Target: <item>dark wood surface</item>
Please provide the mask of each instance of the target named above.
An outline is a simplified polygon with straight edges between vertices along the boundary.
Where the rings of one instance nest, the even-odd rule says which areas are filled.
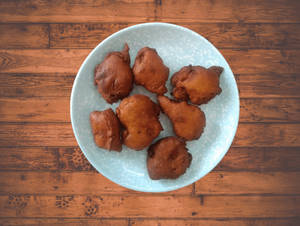
[[[300,31],[300,0],[267,0],[263,1],[217,0],[134,0],[70,1],[0,0],[0,225],[140,225],[144,226],[161,225],[181,226],[196,225],[300,225]],[[69,101],[72,85],[78,69],[86,56],[99,42],[118,30],[134,24],[154,21],[170,22],[192,29],[207,38],[218,48],[228,61],[236,77],[241,98],[240,121],[235,139],[229,151],[219,165],[209,174],[194,184],[176,191],[158,194],[135,192],[114,184],[93,169],[78,147],[71,128],[69,112]]]

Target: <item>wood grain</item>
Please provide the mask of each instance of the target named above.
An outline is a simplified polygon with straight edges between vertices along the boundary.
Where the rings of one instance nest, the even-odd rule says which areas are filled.
[[[69,98],[63,97],[58,98],[56,97],[50,97],[44,98],[38,97],[40,98],[0,98],[0,122],[70,122],[70,113]],[[240,122],[300,122],[300,99],[241,99],[240,106],[241,106],[240,113]]]
[[[232,0],[228,1],[224,0],[212,1],[203,1],[199,2],[195,1],[191,1],[187,2],[183,0],[173,2],[175,1],[162,1],[162,7],[157,9],[157,15],[161,21],[188,22],[188,21],[203,22],[209,21],[210,22],[237,22],[241,23],[248,22],[274,22],[279,23],[299,21],[299,15],[296,9],[299,9],[300,5],[296,0],[287,1],[277,0],[273,1],[267,0],[262,2],[257,0],[251,1],[244,1]]]
[[[293,148],[283,147],[267,147],[269,148],[253,147],[246,148],[242,147],[231,147],[228,152],[222,160],[217,166],[214,170],[217,171],[262,171],[260,172],[269,171],[300,171],[300,148],[298,147]]]
[[[235,220],[229,219],[231,220],[223,219],[217,220],[207,219],[209,220],[195,219],[173,220],[154,220],[136,219],[130,220],[132,226],[203,226],[201,225],[210,226],[248,226],[252,225],[259,226],[264,226],[268,225],[277,226],[294,226],[298,225],[300,219],[294,218],[290,218],[292,219],[249,219]]]
[[[238,217],[253,218],[258,217],[263,218],[270,217],[274,218],[287,217],[297,217],[300,210],[300,196],[193,196],[141,196],[137,195],[125,196],[112,195],[90,196],[77,196],[73,195],[61,196],[62,195],[52,196],[20,195],[0,195],[0,217],[77,217],[81,218],[94,217],[112,217],[116,218],[120,217],[161,218],[181,218],[185,217],[196,218],[231,218]]]
[[[48,25],[44,24],[0,24],[0,49],[17,48],[49,48],[49,36]]]
[[[256,124],[240,123],[238,127],[237,133],[233,142],[232,146],[252,146],[257,147],[261,146],[266,147],[274,147],[279,146],[292,147],[296,147],[300,146],[299,135],[300,137],[300,124],[286,124],[282,123],[278,124],[274,123],[275,124]]]
[[[184,23],[177,23],[178,25],[186,27],[200,34],[209,40],[218,48],[237,48],[276,49],[280,48],[289,49],[300,49],[300,24],[247,24],[225,23],[192,23],[188,24]],[[50,24],[51,31],[50,36],[50,48],[93,48],[105,38],[121,29],[134,25],[134,23],[89,23],[85,24],[82,23],[78,24]]]
[[[0,98],[0,121],[3,122],[7,121],[8,122],[70,122],[70,99],[65,97],[63,98],[58,98],[52,97],[50,98]]]
[[[4,172],[0,172],[0,194],[6,194],[10,193],[19,194],[68,195],[86,195],[109,194],[131,194],[135,192],[115,184],[97,172],[13,172],[8,171]],[[263,173],[253,172],[211,172],[203,178],[196,182],[196,194],[203,195],[225,195],[264,194],[300,194],[299,188],[300,184],[299,178],[300,172],[267,172]],[[174,192],[162,193],[162,195],[174,194],[180,194],[191,195],[192,191],[192,184]],[[137,192],[145,197],[148,194]]]
[[[295,122],[300,121],[300,99],[273,99],[269,98],[267,99],[240,99],[240,122]]]
[[[61,96],[69,98],[75,75],[60,73],[38,74],[35,73],[31,74],[16,74],[0,73],[0,97],[19,97],[23,98],[28,97],[61,97]]]
[[[5,146],[64,146],[77,146],[70,123],[10,123],[8,124],[1,124],[0,131],[0,145]],[[298,139],[300,135],[300,124],[294,124],[276,123],[264,124],[240,123],[232,146],[249,147],[275,147],[279,146],[292,147],[296,147],[300,146],[300,140]]]
[[[194,1],[185,1],[183,0],[175,1],[131,0],[120,0],[111,2],[107,0],[97,1],[87,1],[89,0],[77,1],[75,5],[70,2],[53,1],[49,2],[48,1],[20,0],[2,0],[0,6],[0,22],[121,22],[125,21],[134,23],[152,21],[185,22],[251,22],[292,23],[299,22],[299,16],[298,11],[300,6],[298,0],[292,0],[286,1],[282,0],[270,1],[246,1],[232,0],[228,1],[224,0],[213,1],[205,0],[200,2]]]
[[[78,145],[73,134],[72,128],[70,123],[63,124],[59,123],[53,124],[55,123],[41,123],[27,124],[21,123],[17,124],[13,123],[14,124],[2,124],[0,127],[0,146],[73,146]]]
[[[128,220],[124,219],[76,219],[60,218],[54,219],[36,218],[32,219],[24,218],[3,218],[1,219],[0,220],[0,224],[4,226],[14,226],[18,225],[27,226],[41,226],[39,225],[48,226],[59,225],[68,226],[89,225],[96,226],[94,225],[109,226],[128,226]],[[292,222],[291,220],[287,220],[283,222]]]
[[[34,170],[43,171],[47,170],[52,171],[64,170],[71,171],[69,170],[80,171],[95,171],[88,161],[84,156],[82,152],[78,147],[69,148],[43,147],[0,147],[0,158],[5,159],[5,161],[0,161],[0,169],[5,171],[10,170],[25,170],[32,171]]]
[[[72,194],[83,195],[113,194],[130,194],[137,193],[141,195],[147,195],[147,193],[136,192],[120,186],[112,182],[97,172],[33,172],[11,172],[7,171],[5,172],[0,172],[0,193],[3,194],[11,193],[18,194],[40,194],[63,195],[74,195]],[[162,193],[162,195],[178,194],[191,195],[192,191],[192,185],[190,185],[181,189],[166,193]],[[287,184],[289,190],[285,193],[290,193],[292,185],[289,187]],[[288,173],[286,177],[290,177]]]
[[[223,49],[225,50],[220,49],[221,53],[222,53],[229,64],[234,73],[241,74],[246,73],[250,74],[251,73],[283,73],[281,74],[288,73],[298,73],[299,69],[300,69],[300,65],[298,60],[300,56],[300,51],[296,50],[237,50]]]
[[[300,175],[300,172],[283,173],[279,172],[273,173],[267,173],[245,172],[212,172],[202,179],[196,182],[196,194],[262,194],[299,194],[300,181],[298,179]]]
[[[39,49],[33,50],[0,50],[0,72],[19,73],[50,73],[54,72],[65,73],[77,73],[78,70],[81,64],[90,51],[86,49],[76,50],[70,50],[66,49],[62,50]]]
[[[0,73],[0,96],[3,97],[68,97],[70,96],[72,85],[76,75],[61,73],[35,74],[16,74]],[[238,85],[240,96],[242,98],[279,98],[300,97],[300,77],[296,74],[276,74],[272,73],[270,74],[251,74],[235,75]],[[275,89],[274,87],[280,87]]]
[[[78,69],[85,58],[91,50],[89,49],[72,49],[68,50],[62,49],[43,49],[41,50],[0,50],[0,72],[9,73],[73,73],[77,73]],[[242,50],[220,49],[220,50],[232,68],[234,73],[240,74],[273,73],[298,73],[300,69],[300,65],[298,61],[300,57],[300,50],[258,50],[254,49],[248,50]]]
[[[267,98],[271,98],[276,97],[274,98],[295,97],[300,97],[300,91],[299,93],[300,85],[300,76],[297,74],[292,75],[284,74],[272,73],[268,74],[234,75],[237,81],[239,92],[241,98],[249,98],[253,97],[258,98],[262,97]]]
[[[0,147],[0,159],[5,159],[5,161],[0,161],[0,170],[7,171],[11,170],[24,171],[31,171],[35,170],[42,171],[95,171],[95,170],[86,159],[78,147],[73,147],[66,148],[62,147],[58,148],[52,147]],[[253,147],[246,148],[236,147],[232,147],[214,170],[215,172],[232,171],[234,172],[239,171],[266,172],[279,172],[300,171],[300,148],[276,147],[265,148]]]

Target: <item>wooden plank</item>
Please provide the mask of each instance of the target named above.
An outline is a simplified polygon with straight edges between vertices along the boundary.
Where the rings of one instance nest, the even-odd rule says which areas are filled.
[[[19,172],[6,171],[0,173],[0,193],[5,194],[12,193],[52,195],[86,195],[109,194],[132,194],[133,192],[112,182],[97,172],[33,172],[35,171]],[[203,195],[217,195],[224,194],[228,195],[259,194],[280,194],[284,195],[291,194],[300,194],[300,180],[299,182],[300,172],[267,172],[263,173],[253,172],[211,172],[203,178],[196,182],[196,194]],[[186,187],[171,193],[190,195],[192,192],[192,185]],[[170,193],[162,193],[166,195]]]
[[[48,98],[0,98],[0,122],[70,122],[70,99],[66,97],[60,98],[54,97]]]
[[[20,98],[28,97],[62,97],[69,97],[70,95],[75,75],[60,73],[38,74],[14,74],[0,73],[0,97],[22,97]]]
[[[52,171],[64,170],[89,171],[95,171],[78,147],[68,148],[44,147],[0,147],[0,158],[6,160],[0,162],[0,170],[36,170],[43,171],[47,170]]]
[[[0,50],[0,72],[5,73],[71,73],[75,74],[85,58],[91,50],[89,49],[41,49],[37,50],[33,49],[34,50]],[[258,50],[254,49],[248,50],[242,50],[220,49],[224,56],[228,61],[234,73],[240,74],[273,73],[276,67],[276,73],[298,73],[300,69],[300,65],[298,60],[300,57],[300,50]]]
[[[0,98],[0,122],[70,122],[69,104],[70,100],[69,97],[62,97],[58,98],[56,97],[12,98]],[[241,107],[240,110],[240,122],[300,122],[300,99],[241,99],[240,102]]]
[[[81,23],[79,24],[50,24],[50,47],[53,48],[94,48],[98,44],[104,39],[110,35],[126,27],[134,25],[134,23],[95,23],[85,24]]]
[[[135,193],[143,195],[145,193],[136,192],[120,186],[107,179],[99,173],[95,172],[21,172],[17,171],[17,172],[6,171],[4,172],[0,172],[0,194],[9,194],[13,193],[16,194],[20,193],[25,194],[70,195],[87,195],[110,194],[131,194]],[[164,195],[177,194],[191,195],[192,191],[192,185],[191,185],[175,191],[164,193]]]
[[[229,219],[221,219],[217,220],[213,219],[204,220],[200,219],[194,219],[172,220],[166,220],[164,219],[160,220],[136,219],[130,220],[132,226],[203,226],[201,225],[210,226],[248,226],[252,225],[259,226],[264,226],[268,225],[277,226],[298,226],[300,221],[300,219],[298,218],[292,218],[288,219],[243,219],[239,220]]]
[[[26,226],[39,226],[41,225],[46,226],[61,225],[68,226],[89,225],[113,226],[128,226],[128,220],[124,219],[78,219],[58,218],[54,219],[48,218],[49,219],[41,218],[36,218],[32,219],[24,218],[4,218],[0,219],[0,224],[4,226],[15,226],[19,225]],[[288,222],[292,222],[290,221],[285,221]]]
[[[28,148],[0,147],[0,158],[4,160],[0,164],[0,170],[55,170],[59,169],[59,154],[57,148],[49,148],[45,147],[33,148]]]
[[[228,62],[230,66],[234,73],[238,74],[249,73],[247,74],[254,73],[274,73],[275,70],[277,74],[278,73],[297,73],[300,69],[300,65],[298,60],[300,56],[300,51],[296,50],[254,50],[256,49],[250,50],[238,50],[220,49],[220,51]]]
[[[156,21],[179,22],[256,22],[295,23],[299,22],[299,16],[298,11],[300,6],[298,0],[291,0],[261,1],[257,0],[251,1],[245,1],[233,0],[229,1],[223,0],[214,1],[204,0],[200,2],[194,1],[185,1],[183,0],[175,1],[131,0],[120,0],[111,2],[107,0],[97,1],[90,1],[86,0],[76,1],[76,4],[69,2],[54,1],[14,0],[3,0],[0,6],[0,22],[121,22],[126,21],[135,23],[142,22]]]
[[[133,195],[129,196],[106,195],[96,196],[78,196],[72,195],[60,196],[62,195],[52,196],[20,195],[0,195],[0,217],[76,217],[80,218],[95,217],[107,217],[120,218],[125,217],[154,218],[181,218],[185,217],[196,218],[232,218],[236,217],[241,218],[265,218],[270,217],[274,218],[289,217],[295,217],[299,216],[300,208],[300,196],[193,196],[158,196],[154,195],[148,196]]]
[[[281,48],[290,49],[300,48],[300,24],[248,24],[226,23],[197,23],[193,24],[181,23],[177,23],[178,25],[186,27],[200,34],[209,40],[218,48],[238,48],[275,49]],[[133,23],[89,23],[81,24],[51,24],[50,43],[50,48],[93,48],[105,38],[121,29],[134,25]]]
[[[95,171],[95,170],[86,159],[78,147],[63,148],[47,147],[0,147],[0,159],[5,159],[5,161],[0,161],[0,170],[4,170],[6,171],[13,170],[32,171],[30,170],[53,171],[63,170],[72,171]],[[231,147],[230,149],[223,159],[214,170],[215,172],[230,171],[242,171],[275,172],[282,171],[286,172],[291,171],[300,171],[300,148],[290,148],[286,147],[282,148],[277,147],[267,148],[260,148],[256,147],[244,148]]]
[[[0,73],[0,97],[69,97],[71,92],[72,85],[75,78],[74,74],[55,73],[41,74],[16,74]],[[273,73],[269,74],[251,74],[235,75],[238,85],[241,98],[277,98],[300,97],[300,77],[296,74],[276,74]],[[275,90],[274,87],[281,87]]]
[[[173,1],[161,1],[162,6],[157,9],[157,18],[162,21],[187,22],[191,21],[200,22],[237,22],[241,23],[248,22],[276,22],[280,23],[287,22],[299,22],[299,17],[298,10],[300,6],[299,2],[294,0],[288,1],[278,0],[272,1],[268,0],[263,2],[258,0],[250,1],[244,1],[232,0],[228,1],[224,0],[212,1],[190,1],[188,2],[182,0],[178,1],[177,0],[175,5]]]
[[[295,122],[300,121],[300,99],[273,99],[267,98],[269,99],[240,99],[240,122]]]
[[[214,170],[217,171],[259,171],[263,172],[268,171],[300,171],[300,148],[276,147],[260,148],[262,147],[251,147],[245,148],[235,147],[231,147],[229,151],[218,165]]]
[[[300,76],[296,74],[292,75],[282,74],[277,74],[271,73],[269,74],[261,74],[253,75],[255,74],[247,75],[235,75],[239,89],[239,93],[241,98],[249,98],[253,97],[258,98],[263,97],[267,98],[271,98],[276,97],[276,98],[289,97],[300,97],[300,91],[299,93],[300,85]],[[273,88],[277,86],[279,88]]]
[[[77,146],[70,123],[10,123],[8,124],[1,124],[0,129],[0,145],[5,146],[47,146],[51,147],[60,146]],[[275,147],[279,146],[288,147],[300,147],[300,140],[298,139],[300,135],[300,124],[272,123],[265,124],[261,123],[257,124],[247,123],[240,123],[240,124],[232,146],[247,147]]]
[[[17,73],[51,73],[55,72],[62,73],[77,73],[78,70],[85,58],[91,50],[86,49],[76,50],[66,50],[36,49],[31,50],[0,50],[0,72]]]
[[[274,147],[279,146],[292,147],[296,147],[300,146],[300,140],[298,139],[300,135],[300,124],[266,124],[260,123],[262,124],[256,124],[240,123],[238,127],[237,133],[233,142],[233,146],[252,146],[257,147],[261,146],[266,147]]]
[[[170,220],[162,219],[130,219],[130,226],[199,226],[203,225],[210,226],[247,226],[251,225],[260,226],[272,225],[273,226],[298,226],[300,219],[298,218],[288,218],[286,219],[243,219],[239,220],[229,219],[209,219],[205,220],[199,219],[174,219]],[[27,226],[46,225],[44,226],[61,225],[71,226],[84,225],[90,225],[113,226],[127,226],[128,224],[127,220],[105,219],[81,219],[59,218],[53,218],[55,219],[47,218],[36,218],[32,219],[24,218],[0,218],[0,224],[4,226],[13,226],[18,225]]]
[[[17,48],[48,48],[49,44],[49,36],[48,25],[44,24],[0,24],[0,49]]]
[[[300,181],[299,179],[300,173],[298,172],[281,173],[281,172],[264,173],[250,172],[212,172],[206,176],[202,179],[196,182],[196,194],[299,194]]]
[[[17,124],[2,124],[0,127],[0,145],[3,146],[76,146],[77,143],[73,134],[72,128],[70,123],[38,123],[28,124],[21,123]]]
[[[72,2],[63,2],[56,0],[50,2],[46,1],[22,0],[3,0],[0,5],[0,22],[89,22],[103,22],[120,21],[118,22],[127,21],[135,22],[142,21],[148,21],[151,17],[154,21],[154,13],[155,5],[153,0],[120,0],[112,2],[108,0],[97,0],[92,2],[87,0]]]

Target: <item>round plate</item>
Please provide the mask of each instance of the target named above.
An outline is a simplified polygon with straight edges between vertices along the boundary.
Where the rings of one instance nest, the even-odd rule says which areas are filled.
[[[239,99],[237,85],[233,74],[225,59],[212,44],[200,35],[184,27],[165,23],[146,23],[129,27],[114,34],[103,41],[90,53],[81,66],[77,75],[72,89],[71,100],[71,120],[76,139],[81,149],[91,164],[102,174],[113,182],[130,189],[147,192],[161,192],[174,190],[188,185],[200,179],[214,168],[221,160],[231,145],[237,128],[239,116]],[[187,142],[187,146],[194,159],[184,175],[174,180],[151,180],[148,175],[146,164],[147,150],[135,151],[128,148],[124,145],[122,152],[108,151],[97,147],[94,142],[89,119],[90,112],[97,110],[104,110],[108,108],[116,109],[120,101],[111,105],[107,103],[98,92],[93,80],[95,66],[100,63],[109,51],[121,51],[126,41],[130,48],[131,65],[133,65],[138,50],[146,46],[155,48],[163,60],[165,65],[169,67],[170,73],[167,87],[169,91],[166,95],[170,97],[171,86],[170,81],[171,76],[182,67],[190,64],[208,67],[214,65],[221,66],[225,69],[220,78],[221,93],[207,104],[199,106],[206,114],[206,126],[202,135],[198,140]],[[167,117],[161,113],[160,119],[164,129],[156,140],[164,137],[173,135],[172,125]],[[147,95],[156,102],[156,96],[140,86],[135,86],[130,95],[138,93]]]

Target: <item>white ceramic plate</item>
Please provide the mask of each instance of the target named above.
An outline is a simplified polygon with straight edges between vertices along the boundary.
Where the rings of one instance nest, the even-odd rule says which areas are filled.
[[[200,35],[184,27],[165,23],[146,23],[129,27],[114,34],[103,41],[90,53],[81,66],[74,82],[71,97],[71,120],[76,139],[82,151],[93,166],[103,175],[119,185],[135,190],[147,192],[161,192],[173,190],[186,186],[200,179],[213,169],[221,160],[231,145],[237,128],[239,116],[239,99],[237,85],[233,74],[225,59],[212,44]],[[131,65],[133,65],[138,50],[145,46],[155,48],[165,63],[170,69],[169,81],[167,83],[168,92],[167,96],[170,96],[171,87],[170,82],[171,75],[182,67],[190,64],[208,67],[214,65],[221,66],[225,69],[220,78],[220,85],[223,92],[207,104],[199,106],[206,114],[206,126],[202,135],[198,140],[187,142],[187,146],[193,157],[191,165],[184,175],[175,180],[151,180],[148,175],[146,165],[147,150],[136,152],[123,145],[123,151],[119,153],[98,148],[94,143],[89,120],[89,113],[95,110],[115,109],[119,104],[119,102],[109,105],[99,94],[93,81],[94,71],[95,66],[100,63],[108,52],[122,50],[125,42],[130,46]],[[161,113],[160,119],[164,129],[156,140],[173,134],[171,123],[165,115]],[[147,95],[156,102],[156,97],[141,86],[135,86],[131,94],[139,93]]]

